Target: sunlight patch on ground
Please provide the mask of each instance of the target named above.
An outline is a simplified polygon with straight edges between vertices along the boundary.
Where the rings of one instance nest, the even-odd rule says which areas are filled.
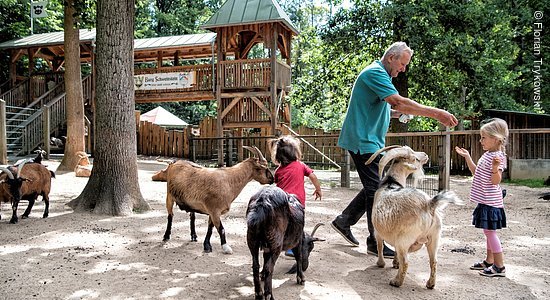
[[[243,286],[235,288],[233,289],[235,290],[243,297],[252,297],[254,294],[254,288],[253,284],[251,285]]]
[[[8,244],[0,247],[0,255],[3,255],[20,252],[27,251],[32,248],[46,249],[48,250],[59,249],[67,247],[78,247],[93,248],[97,250],[102,247],[107,248],[111,251],[117,251],[123,249],[127,244],[135,242],[131,239],[123,238],[119,235],[115,234],[87,232],[62,233],[54,231],[30,239],[29,243],[16,245],[14,244]],[[102,243],[97,243],[98,236]]]
[[[92,274],[98,274],[105,273],[109,271],[128,271],[147,272],[151,270],[160,269],[157,267],[152,267],[140,262],[138,263],[123,264],[117,261],[110,261],[108,262],[104,261],[96,264],[96,266],[85,273]]]
[[[540,288],[543,287],[548,287],[548,283],[546,280],[550,275],[550,271],[529,266],[525,266],[506,264],[506,277],[516,282],[528,287],[537,294],[546,292]]]
[[[178,296],[179,294],[185,290],[184,288],[180,287],[174,287],[166,290],[161,293],[160,298],[165,298]]]
[[[129,218],[140,219],[144,219],[162,217],[166,217],[167,215],[168,214],[164,211],[156,210],[152,210],[142,213],[135,213],[130,216],[129,217]]]
[[[518,245],[518,246],[531,247],[534,245],[546,245],[546,246],[550,245],[550,238],[538,238],[526,236],[516,236],[511,240],[508,242],[511,243]]]
[[[190,280],[191,279],[204,278],[211,276],[211,274],[203,273],[193,273],[189,275]]]
[[[226,256],[229,258],[224,259],[223,262],[231,266],[238,267],[244,265],[246,265],[250,263],[250,256],[240,255],[234,255],[230,256]]]
[[[92,290],[86,289],[87,290],[82,290],[76,291],[65,299],[69,300],[78,299],[82,299],[87,298],[85,299],[94,298],[98,298],[100,294]]]
[[[304,288],[300,291],[300,299],[330,300],[337,299],[355,300],[356,299],[360,300],[362,299],[353,288],[347,285],[338,285],[334,286],[329,284],[330,285],[322,285],[314,281],[306,281]]]

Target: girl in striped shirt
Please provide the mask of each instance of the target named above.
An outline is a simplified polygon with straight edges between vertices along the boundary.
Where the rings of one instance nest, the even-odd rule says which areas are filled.
[[[480,275],[491,277],[497,276],[501,277],[505,277],[505,269],[503,259],[503,253],[499,237],[498,236],[496,230],[506,227],[506,217],[504,209],[502,189],[499,184],[502,178],[502,173],[506,166],[505,147],[508,137],[508,127],[506,122],[502,119],[494,118],[480,128],[480,133],[481,137],[480,142],[485,153],[481,157],[476,166],[467,150],[463,148],[457,147],[455,149],[458,154],[466,159],[467,165],[473,175],[473,180],[469,200],[478,204],[473,213],[473,224],[477,228],[482,228],[486,237],[486,242],[487,252],[485,260],[473,264],[469,269],[480,270]]]

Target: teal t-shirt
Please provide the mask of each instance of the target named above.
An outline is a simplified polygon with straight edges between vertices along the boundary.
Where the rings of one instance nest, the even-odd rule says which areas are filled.
[[[380,61],[375,61],[360,72],[353,86],[349,104],[344,122],[339,136],[338,143],[340,147],[355,153],[373,153],[385,146],[385,137],[389,127],[391,114],[391,105],[383,100],[387,97],[398,93],[393,84],[390,76],[384,68]]]

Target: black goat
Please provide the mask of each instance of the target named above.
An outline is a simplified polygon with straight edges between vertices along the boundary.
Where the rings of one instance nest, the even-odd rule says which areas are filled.
[[[253,264],[253,273],[256,299],[274,299],[272,292],[272,279],[274,267],[280,253],[286,249],[292,249],[296,262],[295,266],[297,283],[303,285],[305,281],[303,272],[309,267],[309,255],[313,248],[314,241],[321,240],[312,237],[315,231],[321,224],[317,224],[311,236],[304,232],[304,210],[299,201],[294,195],[289,195],[280,188],[273,186],[264,187],[250,199],[246,213],[247,219],[247,243],[252,256]],[[264,281],[264,287],[262,292],[260,276],[259,249],[263,250],[264,263],[261,276]]]

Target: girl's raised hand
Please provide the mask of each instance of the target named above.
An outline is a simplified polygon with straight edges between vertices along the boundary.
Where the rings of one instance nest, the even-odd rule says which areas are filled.
[[[456,145],[455,150],[457,153],[458,154],[463,157],[467,157],[470,156],[469,151],[463,148],[457,146]]]

